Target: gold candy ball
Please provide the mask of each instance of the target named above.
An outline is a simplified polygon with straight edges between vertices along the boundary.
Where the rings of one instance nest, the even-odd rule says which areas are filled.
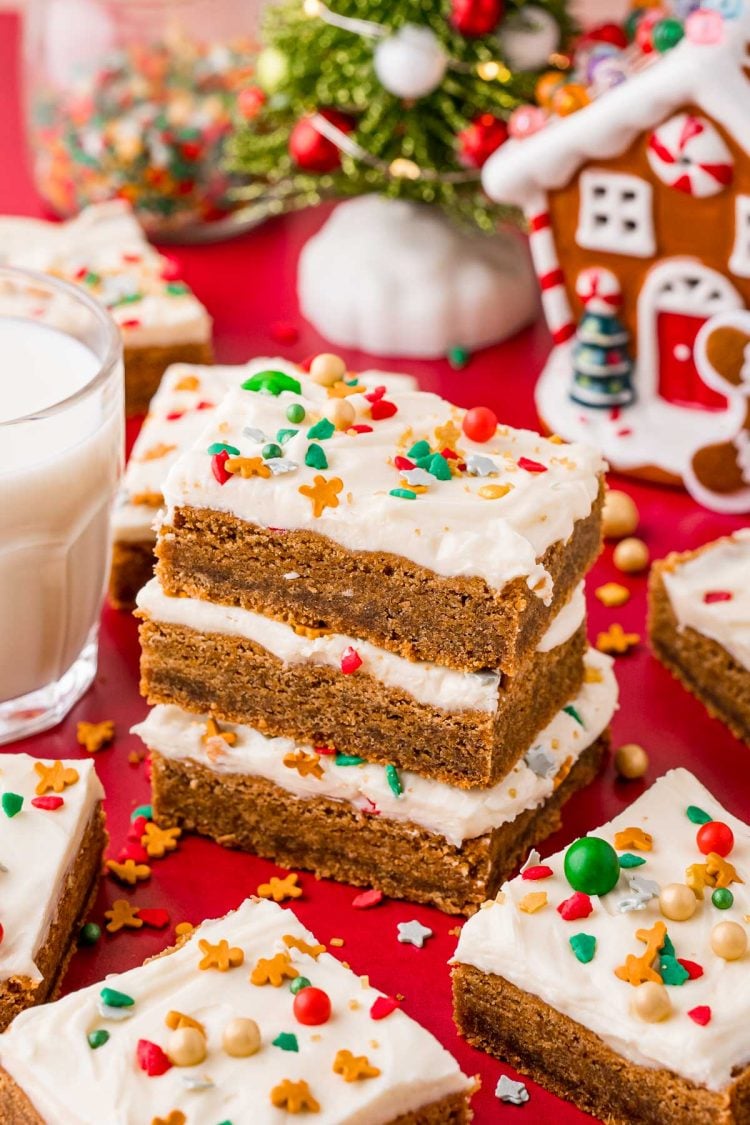
[[[349,401],[345,399],[337,399],[326,412],[326,415],[333,424],[340,430],[346,430],[354,423],[356,415],[355,409]]]
[[[636,987],[632,1005],[634,1013],[645,1022],[654,1023],[664,1020],[671,1014],[672,1006],[667,990],[663,984],[651,981],[647,981]]]
[[[614,549],[613,556],[613,562],[616,568],[626,573],[635,573],[645,570],[649,563],[649,551],[647,546],[641,539],[630,537],[621,540]]]
[[[718,957],[728,961],[738,960],[746,953],[748,945],[747,931],[739,923],[731,921],[724,921],[714,926],[711,932],[711,948]]]
[[[685,884],[679,883],[670,883],[662,888],[659,899],[660,912],[667,918],[674,921],[685,921],[691,918],[697,909],[697,899],[691,888]]]
[[[346,364],[340,356],[330,353],[322,353],[314,357],[310,365],[309,376],[315,382],[324,386],[331,386],[335,383],[344,379],[347,372]]]
[[[644,776],[649,766],[649,757],[644,748],[638,744],[628,743],[619,747],[615,754],[614,762],[616,771],[622,778],[630,780],[638,779]]]
[[[177,1067],[189,1067],[199,1065],[205,1060],[207,1052],[205,1038],[197,1028],[189,1027],[176,1028],[170,1035],[167,1042],[166,1053],[171,1062]]]
[[[635,503],[629,495],[619,490],[608,490],[605,495],[602,518],[603,522],[603,533],[605,538],[620,539],[634,534],[638,526],[639,520],[639,513]]]
[[[223,1050],[232,1057],[239,1058],[249,1057],[259,1050],[261,1043],[260,1031],[256,1022],[250,1018],[236,1017],[229,1022],[224,1029],[222,1039]]]

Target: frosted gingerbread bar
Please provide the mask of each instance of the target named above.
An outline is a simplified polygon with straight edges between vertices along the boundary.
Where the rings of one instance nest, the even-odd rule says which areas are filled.
[[[187,597],[167,597],[155,578],[138,595],[141,648],[141,690],[149,702],[173,704],[311,744],[340,748],[373,761],[410,769],[429,777],[463,787],[492,785],[506,775],[534,738],[582,686],[586,646],[585,599],[582,584],[559,612],[534,652],[515,676],[498,672],[464,672],[430,663],[410,661],[391,651],[351,637],[296,627],[248,610]]]
[[[162,486],[170,469],[183,451],[189,448],[208,423],[212,412],[228,391],[257,372],[271,368],[296,375],[297,366],[280,358],[256,358],[244,365],[226,366],[203,366],[195,364],[172,364],[164,374],[134,445],[124,476],[113,518],[113,543],[109,593],[110,602],[118,609],[133,609],[137,593],[153,574],[155,534],[154,526],[163,503]],[[414,388],[417,382],[410,376],[373,371],[362,373],[359,379],[372,386],[384,383],[405,388]]]
[[[595,776],[608,742],[608,725],[617,704],[617,687],[609,658],[591,650],[586,657],[587,679],[574,701],[555,717],[501,782],[485,789],[463,790],[405,771],[284,738],[270,738],[247,726],[219,723],[168,705],[157,706],[135,730],[151,751],[153,815],[162,826],[182,825],[228,845],[273,858],[282,865],[310,869],[320,876],[380,889],[390,896],[436,905],[450,913],[470,913],[512,872],[531,847],[559,827],[562,805]]]
[[[690,552],[672,554],[652,567],[649,586],[649,637],[654,654],[705,706],[710,714],[724,722],[737,737],[750,744],[750,529],[745,529]]]
[[[175,264],[152,248],[127,203],[117,200],[88,207],[69,222],[55,223],[20,217],[0,217],[0,263],[38,270],[78,284],[107,307],[122,333],[125,363],[126,410],[129,415],[144,413],[166,367],[173,362],[210,363],[212,358],[212,322],[206,310],[179,276]]]
[[[106,840],[102,803],[103,791],[91,761],[39,761],[23,753],[5,753],[0,760],[0,861],[0,1029],[5,1028],[20,1011],[54,996],[76,945],[79,929],[97,889]]]
[[[463,927],[454,960],[453,979],[456,1023],[465,1038],[602,1120],[620,1125],[743,1125],[750,1121],[750,1003],[747,920],[750,909],[750,828],[731,814],[685,769],[669,771],[612,821],[544,861],[537,856]]]
[[[464,670],[497,669],[512,674],[533,651],[559,609],[568,600],[599,550],[602,460],[589,446],[562,444],[498,424],[490,410],[463,411],[431,393],[362,387],[335,357],[316,357],[309,378],[271,371],[255,375],[227,396],[206,430],[169,473],[164,490],[167,512],[157,547],[159,576],[164,592],[236,606],[308,627],[358,637],[406,657]]]
[[[468,1102],[473,1086],[450,1054],[392,1001],[334,959],[290,911],[263,900],[246,900],[234,913],[201,924],[177,949],[20,1017],[0,1039],[0,1118],[11,1125],[79,1125],[110,1122],[167,1122],[174,1125],[274,1123],[300,1114],[324,1125],[460,1125],[470,1119]]]

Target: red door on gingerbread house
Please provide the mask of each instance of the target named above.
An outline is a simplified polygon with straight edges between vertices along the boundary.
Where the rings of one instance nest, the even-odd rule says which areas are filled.
[[[655,397],[678,406],[703,410],[721,410],[727,407],[726,399],[701,381],[694,359],[695,339],[702,325],[715,314],[742,309],[742,298],[727,277],[691,258],[672,258],[662,262],[647,274],[638,299],[638,392],[640,397]]]

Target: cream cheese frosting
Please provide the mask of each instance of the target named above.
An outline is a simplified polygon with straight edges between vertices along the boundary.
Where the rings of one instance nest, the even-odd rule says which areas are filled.
[[[722,646],[743,668],[750,669],[750,527],[718,540],[697,551],[693,556],[662,572],[663,582],[680,630],[690,628]]]
[[[115,200],[87,207],[75,218],[62,223],[12,216],[0,216],[0,263],[49,273],[80,284],[105,305],[122,331],[125,347],[169,346],[173,344],[208,342],[211,334],[211,319],[203,306],[186,286],[171,279],[170,263],[147,240],[126,201]]]
[[[410,661],[368,642],[345,635],[333,633],[312,637],[299,634],[291,625],[254,612],[190,597],[169,597],[163,592],[158,579],[154,577],[139,593],[136,602],[141,615],[154,621],[203,633],[239,636],[259,645],[285,664],[304,663],[340,668],[343,652],[353,646],[362,661],[361,671],[388,686],[404,691],[423,704],[446,710],[468,710],[492,712],[497,708],[501,678],[500,672],[461,672],[432,663]],[[569,601],[558,613],[537,648],[541,652],[550,651],[569,640],[585,620],[585,598],[582,582]]]
[[[163,488],[168,511],[162,534],[171,534],[169,525],[175,508],[188,507],[217,510],[258,526],[313,531],[352,551],[391,552],[443,576],[477,576],[497,590],[519,577],[548,604],[552,598],[552,578],[541,561],[548,547],[568,540],[577,521],[587,518],[597,497],[604,464],[597,450],[583,444],[563,445],[530,432],[499,425],[492,439],[482,443],[469,440],[461,430],[465,412],[432,393],[389,390],[377,406],[363,391],[346,396],[355,413],[354,425],[367,427],[366,432],[336,431],[325,437],[313,427],[330,407],[329,389],[299,375],[300,391],[284,390],[277,395],[242,389],[231,391],[194,444],[173,466]],[[287,431],[283,447],[284,472],[242,478],[237,475],[221,484],[214,475],[209,447],[226,442],[247,458],[258,458],[269,441],[275,442],[280,431]],[[423,470],[397,468],[393,461],[424,440],[432,454],[450,450],[459,473],[443,480]],[[340,491],[335,504],[318,510],[305,490],[320,488],[321,480]],[[328,467],[323,470],[305,465],[311,442],[322,448]],[[300,425],[289,424],[286,412],[291,405],[302,405],[307,415]]]
[[[304,1082],[320,1107],[314,1118],[321,1125],[381,1125],[444,1098],[469,1093],[473,1086],[450,1054],[430,1034],[398,1009],[376,1022],[369,1012],[381,994],[326,952],[318,952],[315,938],[290,911],[267,901],[247,900],[235,911],[222,918],[202,923],[179,949],[44,1006],[23,1012],[0,1038],[0,1063],[26,1094],[47,1125],[138,1125],[180,1110],[189,1125],[232,1121],[237,1125],[274,1125],[286,1114],[272,1105],[270,1092],[285,1081]],[[199,1066],[173,1068],[151,1078],[137,1065],[136,1050],[139,1039],[167,1048],[170,1034],[164,1018],[174,1010],[202,1023],[208,1055]],[[279,986],[253,984],[249,979],[259,960],[285,959],[293,975],[303,975],[330,997],[331,1019],[317,1027],[297,1022],[287,979]],[[232,1058],[222,1048],[223,1030],[234,1017],[256,1020],[262,1045],[252,1057]],[[198,943],[218,944],[222,940],[243,953],[243,963],[224,972],[198,967],[206,949]],[[332,1067],[341,1050],[364,1057],[380,1074],[357,1081],[346,1081]],[[99,1013],[103,985],[133,999],[126,1019],[115,1020]],[[88,1045],[87,1034],[99,1028],[109,1032],[109,1040],[95,1050]],[[297,1050],[283,1049],[272,1042],[281,1034],[296,1035]],[[311,953],[287,943],[286,937],[309,948]]]
[[[379,812],[384,818],[413,823],[445,838],[453,846],[460,847],[464,840],[480,836],[543,804],[553,793],[558,775],[567,771],[585,749],[601,735],[609,723],[617,705],[617,687],[611,659],[592,649],[586,655],[587,676],[578,696],[537,737],[532,748],[501,782],[491,788],[464,790],[403,770],[400,777],[403,792],[397,796],[392,790],[383,767],[372,763],[342,764],[329,754],[319,754],[320,778],[306,771],[304,777],[294,766],[295,756],[318,752],[285,737],[269,738],[247,725],[221,724],[237,736],[231,747],[222,739],[206,739],[206,716],[196,716],[172,705],[156,705],[144,721],[133,728],[148,748],[171,760],[193,762],[220,774],[243,774],[267,779],[299,799],[322,797],[345,802],[366,813]]]
[[[750,1064],[750,991],[747,954],[738,961],[723,961],[711,950],[710,933],[715,924],[729,920],[743,925],[750,909],[750,828],[723,808],[710,792],[686,769],[670,770],[613,820],[591,834],[614,844],[617,832],[635,827],[653,836],[652,850],[638,851],[631,846],[617,849],[639,855],[646,863],[622,871],[618,885],[607,896],[592,897],[593,913],[575,921],[565,921],[555,908],[574,892],[563,874],[564,851],[542,861],[554,871],[549,878],[530,882],[518,876],[503,886],[497,900],[486,904],[463,928],[454,960],[506,979],[597,1034],[611,1049],[637,1065],[667,1069],[710,1090],[720,1091],[729,1083],[734,1068]],[[730,826],[736,843],[727,859],[746,882],[731,882],[734,905],[721,911],[712,904],[710,886],[689,921],[671,921],[660,913],[658,895],[643,903],[641,909],[622,912],[623,905],[633,894],[627,883],[634,875],[663,887],[673,882],[684,883],[688,866],[707,862],[696,843],[697,825],[686,814],[691,806]],[[665,923],[677,957],[698,964],[703,975],[667,989],[673,1012],[659,1023],[643,1022],[631,1009],[634,987],[614,974],[629,954],[641,955],[645,947],[634,931],[651,929],[659,920]],[[573,955],[569,939],[580,932],[597,939],[593,960],[583,964]],[[518,905],[530,891],[547,892],[548,904],[535,913],[525,913]],[[703,1006],[710,1008],[710,1022],[701,1027],[687,1013]]]
[[[226,393],[257,372],[270,368],[298,377],[300,369],[294,364],[278,357],[257,357],[243,365],[211,366],[180,364],[171,365],[165,372],[134,445],[124,476],[113,518],[113,535],[117,541],[153,542],[155,538],[154,522],[166,476],[183,451],[189,448],[204,429]],[[417,381],[411,376],[374,370],[360,373],[359,380],[369,386],[384,385],[395,388],[414,389]]]
[[[0,981],[19,976],[38,982],[43,978],[35,962],[36,955],[46,940],[68,872],[76,863],[87,826],[104,793],[91,761],[62,761],[61,767],[77,771],[78,779],[60,792],[64,804],[52,811],[32,806],[42,777],[35,767],[38,761],[25,753],[7,754],[0,756],[0,792],[14,794],[23,799],[22,808],[14,815],[0,814],[0,922],[4,930],[0,947]]]

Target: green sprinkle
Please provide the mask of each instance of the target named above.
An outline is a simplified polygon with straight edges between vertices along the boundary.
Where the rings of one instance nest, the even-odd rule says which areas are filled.
[[[687,969],[684,968],[674,956],[662,954],[659,961],[659,970],[662,980],[665,985],[676,986],[681,986],[688,980],[690,975]]]
[[[625,869],[638,867],[645,864],[646,860],[642,857],[631,853],[623,853],[619,858],[620,867]]]
[[[300,431],[293,429],[284,428],[277,431],[276,440],[283,445],[287,442]]]
[[[660,948],[660,953],[664,956],[668,956],[674,958],[676,957],[676,951],[673,943],[667,932],[661,947]]]
[[[101,927],[97,924],[93,922],[88,922],[81,927],[78,939],[79,945],[86,946],[93,946],[101,939]]]
[[[272,1041],[272,1045],[276,1046],[285,1051],[299,1052],[299,1047],[297,1038],[294,1033],[290,1033],[282,1032]]]
[[[96,1029],[87,1034],[87,1038],[88,1044],[92,1049],[96,1049],[106,1044],[110,1037],[110,1035],[108,1031],[104,1029]]]
[[[183,282],[178,281],[167,283],[166,288],[167,293],[174,296],[184,295],[189,291],[187,285]]]
[[[93,286],[99,284],[101,277],[96,273],[92,271],[88,271],[84,277],[83,280],[86,285]]]
[[[398,498],[409,500],[415,500],[418,494],[411,490],[402,488],[397,488],[390,490],[389,495]]]
[[[226,443],[218,442],[214,442],[207,448],[207,453],[211,455],[216,455],[222,452],[226,452],[233,456],[240,456],[240,449]]]
[[[688,818],[692,823],[701,825],[712,821],[713,817],[697,806],[691,805],[686,809],[686,814]]]
[[[470,359],[470,352],[465,347],[459,346],[454,346],[447,351],[447,358],[450,366],[456,369],[461,369],[467,366]]]
[[[311,443],[308,447],[305,456],[305,466],[317,469],[324,469],[328,468],[328,462],[324,451],[321,446],[315,443]]]
[[[440,453],[436,453],[431,456],[427,471],[437,479],[445,481],[451,479],[451,473],[449,464],[445,457]]]
[[[298,424],[302,422],[307,414],[301,403],[293,403],[286,409],[286,416],[288,421],[294,424]]]
[[[390,764],[385,767],[386,779],[391,790],[397,797],[403,794],[403,788],[399,774],[395,765]]]
[[[309,979],[300,975],[292,980],[289,985],[290,992],[295,995],[303,989],[311,986],[311,983]]]
[[[581,932],[574,935],[569,938],[569,943],[574,954],[578,961],[585,964],[591,962],[595,954],[596,948],[596,938],[592,935],[586,934]]]
[[[276,459],[282,457],[282,449],[277,443],[269,443],[264,445],[261,452],[262,458],[265,460]]]
[[[301,385],[299,381],[283,372],[274,370],[267,370],[255,374],[241,384],[242,389],[250,391],[278,396],[285,391],[301,394]]]
[[[334,760],[334,764],[341,766],[351,766],[358,765],[364,762],[364,758],[354,755],[349,755],[340,753],[336,753]]]
[[[23,796],[12,792],[4,792],[0,800],[3,810],[10,819],[22,810],[24,800]]]
[[[335,425],[329,418],[322,418],[307,431],[307,437],[311,439],[316,439],[325,440],[331,437],[335,430]]]
[[[732,892],[729,888],[718,888],[712,892],[712,903],[717,909],[724,910],[728,909],[734,904],[734,896]]]
[[[136,807],[131,814],[130,819],[131,823],[137,819],[143,817],[149,820],[153,820],[153,809],[151,804],[144,804]]]
[[[563,708],[564,712],[572,717],[581,727],[585,726],[584,722],[576,708],[572,705],[568,705]]]
[[[432,451],[429,444],[426,440],[420,440],[413,445],[408,451],[407,456],[412,460],[430,455]]]
[[[100,996],[102,1003],[110,1007],[121,1008],[130,1007],[135,1004],[134,999],[127,994],[105,986],[100,992]]]
[[[125,294],[109,305],[110,308],[115,308],[139,302],[143,299],[143,294],[137,292],[135,293]]]
[[[416,467],[420,468],[428,472],[431,463],[433,454],[429,453],[414,459]]]

